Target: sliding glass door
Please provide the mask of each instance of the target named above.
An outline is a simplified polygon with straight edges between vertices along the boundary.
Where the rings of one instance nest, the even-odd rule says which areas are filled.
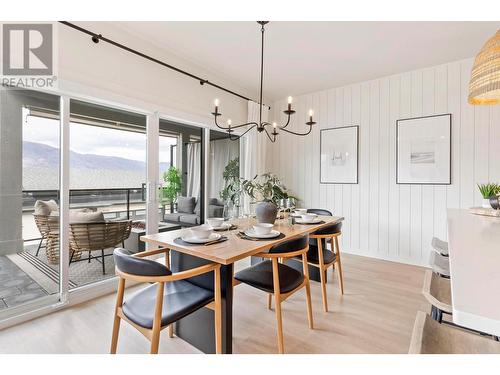
[[[58,96],[15,88],[0,86],[0,260],[0,318],[10,316],[30,305],[35,306],[42,304],[53,303],[59,300],[61,272],[59,239],[60,189],[60,100]],[[39,116],[39,112],[50,113],[50,116]]]
[[[239,172],[239,143],[228,140],[226,134],[159,118],[156,113],[143,114],[108,106],[40,92],[0,86],[0,321],[37,308],[71,300],[69,291],[85,291],[97,284],[106,286],[115,275],[112,253],[115,247],[122,246],[132,252],[145,250],[140,238],[147,230],[163,232],[203,224],[206,217],[238,216],[239,197],[232,194]]]

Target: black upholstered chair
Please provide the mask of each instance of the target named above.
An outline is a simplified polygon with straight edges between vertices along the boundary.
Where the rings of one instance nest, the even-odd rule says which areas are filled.
[[[340,222],[322,228],[311,234],[310,235],[310,250],[307,255],[307,260],[308,264],[319,269],[322,292],[323,306],[326,313],[328,310],[328,306],[326,288],[326,273],[329,267],[332,267],[333,272],[337,267],[337,273],[341,295],[344,294],[342,266],[338,238],[341,234],[342,223]],[[333,216],[330,211],[323,209],[308,209],[307,212],[323,216]],[[327,247],[327,241],[329,239],[331,248],[330,251]]]
[[[142,252],[133,255],[126,250],[118,247],[114,252],[116,270],[119,280],[110,353],[116,353],[120,322],[123,319],[141,332],[151,343],[151,354],[158,354],[160,331],[169,326],[169,337],[173,336],[173,323],[203,307],[212,308],[215,314],[215,325],[216,353],[221,353],[222,343],[221,320],[221,300],[220,265],[213,263],[177,273],[172,273],[169,268],[169,249],[161,249]],[[214,291],[205,289],[191,283],[186,279],[203,274],[214,271]],[[135,293],[124,301],[125,280],[154,283]],[[144,257],[165,253],[165,265],[151,259],[144,259]]]
[[[306,262],[306,254],[309,248],[308,241],[308,235],[289,240],[272,247],[266,252],[256,254],[257,257],[267,258],[271,260],[265,260],[241,271],[235,274],[235,284],[244,283],[268,293],[268,308],[271,309],[271,299],[273,294],[275,298],[275,311],[277,323],[277,333],[279,353],[284,353],[284,347],[282,323],[281,303],[298,290],[305,288],[306,293],[309,328],[313,329],[313,322],[309,279],[308,268]],[[304,267],[302,273],[278,261],[291,257],[302,256]]]

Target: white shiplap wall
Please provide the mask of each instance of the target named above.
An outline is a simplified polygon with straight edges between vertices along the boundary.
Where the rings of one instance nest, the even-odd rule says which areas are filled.
[[[314,108],[317,124],[309,137],[296,137],[282,133],[275,145],[268,142],[267,169],[280,175],[288,187],[302,200],[305,207],[326,208],[345,217],[341,247],[345,252],[415,264],[427,264],[429,257],[429,245],[433,235],[446,239],[446,207],[467,207],[481,204],[481,197],[475,183],[491,181],[500,182],[500,106],[471,106],[467,104],[468,84],[473,59],[469,59],[447,64],[310,94],[294,98],[294,106],[297,110],[290,127],[298,131],[306,129],[305,123],[308,108]],[[395,128],[397,119],[452,112],[452,186],[396,185],[395,180]],[[359,124],[360,130],[359,185],[319,184],[319,129]],[[283,121],[285,116],[280,113],[286,106],[286,98],[274,103],[273,110],[275,120]]]

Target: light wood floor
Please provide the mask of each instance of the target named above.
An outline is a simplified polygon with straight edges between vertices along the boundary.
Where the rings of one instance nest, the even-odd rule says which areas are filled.
[[[330,313],[323,313],[319,283],[312,282],[312,293],[315,330],[308,330],[304,291],[298,292],[283,304],[283,318],[285,349],[286,353],[407,353],[413,325],[417,310],[429,311],[430,307],[421,296],[424,268],[345,254],[343,258],[345,293],[343,297],[339,295],[337,282],[330,270],[328,286]],[[103,297],[0,331],[0,353],[108,353],[113,318],[114,294]],[[244,285],[238,285],[235,290],[234,313],[234,353],[277,353],[275,312],[267,309],[267,294]],[[147,353],[150,345],[145,338],[126,323],[122,323],[118,348],[118,353]],[[163,331],[160,344],[160,353],[198,353],[196,349],[178,338],[168,338],[167,329]]]

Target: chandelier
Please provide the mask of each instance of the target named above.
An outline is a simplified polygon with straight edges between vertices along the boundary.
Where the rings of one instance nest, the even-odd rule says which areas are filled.
[[[255,128],[260,133],[265,132],[270,141],[274,143],[280,131],[299,136],[305,136],[311,133],[312,126],[317,123],[313,121],[313,109],[309,110],[309,120],[305,123],[309,128],[305,132],[301,133],[286,129],[290,122],[291,117],[296,111],[292,109],[292,104],[293,98],[289,95],[287,109],[282,112],[287,116],[286,124],[278,126],[276,122],[270,123],[262,120],[262,108],[263,86],[263,73],[264,51],[264,40],[265,26],[269,21],[257,21],[261,26],[261,54],[260,77],[260,88],[259,111],[259,118],[258,122],[249,122],[242,124],[232,125],[231,119],[227,119],[227,126],[221,126],[218,122],[218,117],[223,114],[219,111],[219,105],[220,103],[218,99],[214,100],[215,110],[211,113],[214,117],[215,126],[227,132],[230,140],[237,140],[253,129]],[[241,135],[237,136],[232,134],[235,130],[243,127],[248,127]]]

